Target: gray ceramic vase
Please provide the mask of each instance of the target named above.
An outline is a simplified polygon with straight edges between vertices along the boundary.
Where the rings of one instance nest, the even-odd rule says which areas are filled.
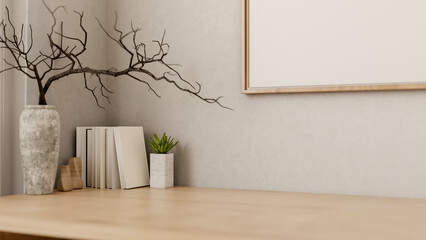
[[[60,122],[59,115],[54,106],[46,105],[30,105],[25,107],[20,116],[20,144],[22,159],[22,165],[24,178],[25,194],[49,194],[53,192],[57,169],[59,152]]]

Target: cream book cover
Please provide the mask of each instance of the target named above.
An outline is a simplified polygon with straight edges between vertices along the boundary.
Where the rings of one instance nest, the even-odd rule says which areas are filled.
[[[143,127],[116,127],[114,130],[114,137],[115,141],[118,165],[120,178],[121,188],[126,189],[140,187],[149,185],[149,174],[143,129]]]

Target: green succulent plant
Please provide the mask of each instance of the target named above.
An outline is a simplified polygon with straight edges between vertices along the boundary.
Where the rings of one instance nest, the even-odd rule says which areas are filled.
[[[179,141],[175,142],[174,143],[174,138],[168,137],[167,138],[166,134],[165,132],[160,140],[156,134],[153,134],[153,139],[151,138],[148,140],[149,144],[153,150],[157,153],[162,154],[166,154],[173,148],[177,145]]]

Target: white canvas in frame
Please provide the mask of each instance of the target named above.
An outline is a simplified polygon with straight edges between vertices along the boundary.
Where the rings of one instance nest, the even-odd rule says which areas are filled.
[[[243,33],[244,48],[243,81],[243,93],[303,92],[377,90],[426,89],[426,14],[426,1],[418,0],[397,0],[393,1],[381,0],[244,0]]]

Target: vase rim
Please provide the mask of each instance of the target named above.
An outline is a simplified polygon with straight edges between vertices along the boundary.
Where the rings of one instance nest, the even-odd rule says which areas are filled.
[[[26,104],[25,109],[55,109],[55,106],[53,105],[27,105]]]

